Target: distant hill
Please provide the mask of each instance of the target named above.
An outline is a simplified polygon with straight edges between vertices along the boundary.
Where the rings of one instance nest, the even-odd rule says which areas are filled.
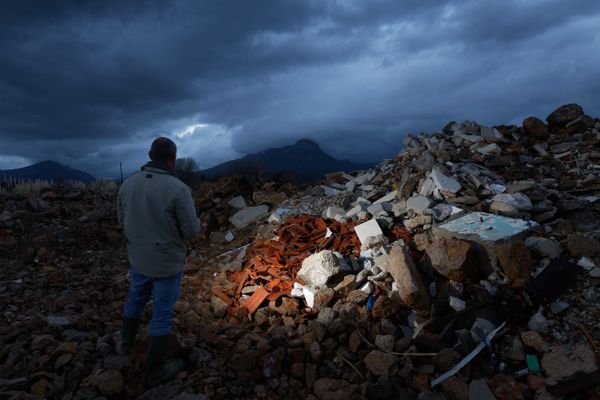
[[[0,182],[2,182],[6,179],[13,178],[24,180],[35,180],[37,179],[57,182],[68,181],[75,181],[90,182],[95,181],[95,177],[85,172],[71,168],[54,161],[44,161],[25,167],[17,169],[4,170],[0,170]]]
[[[249,154],[242,158],[230,161],[199,172],[208,179],[212,179],[232,174],[250,175],[261,169],[270,176],[280,174],[289,179],[298,181],[317,180],[322,178],[327,173],[339,171],[350,171],[370,168],[373,165],[360,164],[345,160],[339,160],[325,153],[317,143],[308,139],[302,139],[291,145],[278,148],[272,148],[253,154]]]

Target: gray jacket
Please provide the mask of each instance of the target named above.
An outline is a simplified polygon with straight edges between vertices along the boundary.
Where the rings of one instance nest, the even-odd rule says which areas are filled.
[[[193,239],[200,231],[200,225],[189,187],[166,170],[147,166],[141,171],[128,178],[120,187],[117,205],[119,223],[124,224],[124,233],[127,243],[129,260],[133,269],[143,275],[159,278],[171,276],[185,269],[186,247],[184,240]]]

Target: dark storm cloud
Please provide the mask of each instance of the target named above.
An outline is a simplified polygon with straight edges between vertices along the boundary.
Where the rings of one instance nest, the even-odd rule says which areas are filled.
[[[389,157],[400,149],[402,136],[408,132],[441,128],[450,119],[475,119],[483,123],[519,122],[530,113],[544,116],[561,103],[577,101],[592,115],[600,114],[599,85],[600,3],[594,0],[568,1],[312,1],[130,1],[126,2],[80,1],[11,2],[0,6],[0,168],[51,158],[101,176],[114,176],[119,160],[131,169],[144,160],[148,144],[155,135],[169,135],[177,140],[181,154],[197,158],[202,167],[266,147],[286,144],[301,137],[314,138],[335,155],[363,161]]]

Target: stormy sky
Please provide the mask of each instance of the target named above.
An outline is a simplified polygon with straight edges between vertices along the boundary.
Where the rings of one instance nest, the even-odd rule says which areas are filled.
[[[0,169],[19,167],[49,158],[101,177],[117,177],[119,160],[129,172],[144,162],[151,139],[162,134],[175,139],[180,156],[194,157],[203,168],[255,151],[291,143],[300,138],[313,138],[331,155],[361,162],[391,157],[400,150],[405,133],[439,129],[450,120],[476,120],[485,124],[519,123],[528,115],[546,116],[559,105],[577,101],[592,117],[600,114],[600,2],[596,0],[506,0],[452,1],[412,0],[184,1],[137,1],[2,1],[0,9]]]

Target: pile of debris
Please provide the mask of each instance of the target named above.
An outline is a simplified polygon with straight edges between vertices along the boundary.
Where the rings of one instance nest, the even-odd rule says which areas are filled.
[[[340,386],[346,388],[338,397],[406,386],[424,398],[436,398],[440,390],[451,398],[525,398],[534,391],[539,398],[589,389],[600,383],[596,360],[599,322],[597,308],[600,249],[600,121],[588,117],[579,106],[572,104],[559,108],[547,118],[548,125],[531,116],[521,126],[486,127],[473,122],[449,123],[441,132],[406,136],[404,152],[371,170],[356,174],[332,173],[321,186],[296,194],[274,208],[267,225],[260,225],[252,242],[236,252],[235,262],[220,264],[220,269],[228,271],[213,289],[212,308],[234,320],[274,329],[274,325],[283,325],[287,341],[301,340],[308,354],[300,363],[289,365],[289,374],[305,382],[294,389],[329,399]],[[252,213],[254,222],[266,218],[269,209],[250,207],[239,212]],[[311,375],[309,369],[326,359],[332,363],[327,373]],[[577,320],[581,305],[588,310],[585,321]],[[305,205],[302,211],[286,205],[294,202]],[[307,208],[313,210],[311,217],[301,216]],[[583,293],[568,290],[583,286]]]

